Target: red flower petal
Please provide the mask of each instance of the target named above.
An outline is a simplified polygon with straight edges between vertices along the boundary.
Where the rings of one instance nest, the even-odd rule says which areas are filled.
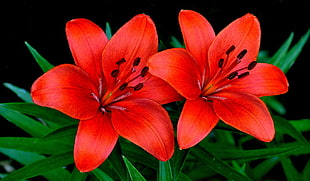
[[[195,145],[205,138],[215,126],[218,122],[219,118],[215,113],[212,107],[212,103],[208,102],[201,98],[192,101],[187,99],[186,101],[179,119],[177,130],[177,136],[178,142],[180,149],[184,149],[189,148]]]
[[[74,65],[64,64],[52,69],[37,79],[32,86],[31,91],[31,95],[35,104],[48,107],[56,109],[74,118],[79,119],[89,119],[94,117],[100,105],[95,95],[99,95],[98,94],[97,90],[92,81],[84,70]]]
[[[222,120],[227,124],[255,137],[260,140],[267,142],[271,141],[274,137],[275,132],[274,127],[273,121],[267,108],[263,101],[255,96],[249,94],[230,92],[223,92],[215,94],[215,95],[223,99],[214,99],[213,101],[214,109],[216,113],[220,118]]]
[[[120,73],[117,78],[121,80],[125,77],[131,74],[130,79],[141,73],[141,69],[146,65],[147,59],[149,56],[157,52],[158,46],[158,42],[156,30],[155,26],[153,22],[149,16],[141,14],[134,17],[119,29],[113,36],[107,44],[103,52],[102,59],[102,63],[103,69],[108,85],[113,84],[116,79],[111,76],[111,72],[120,68]],[[136,69],[136,73],[131,73],[134,61],[137,57],[141,58],[139,66],[135,67]],[[119,68],[116,62],[124,58],[127,62],[121,64]]]
[[[166,104],[171,102],[183,100],[182,96],[177,93],[174,88],[171,87],[168,83],[163,80],[159,78],[154,76],[150,76],[150,78],[143,83],[143,88],[131,96],[131,99],[136,98],[145,98],[153,100],[161,104]]]
[[[198,66],[194,59],[186,50],[179,48],[175,48],[160,52],[156,54],[149,59],[149,69],[150,73],[166,81],[173,87],[183,96],[188,99],[194,99],[198,97],[201,92],[200,88],[201,80],[201,75],[199,69],[198,71]]]
[[[288,90],[288,83],[285,74],[277,67],[273,65],[269,64],[262,63],[258,63],[254,69],[250,71],[250,75],[245,77],[241,79],[237,79],[233,82],[231,87],[227,88],[227,90],[231,91],[247,93],[252,94],[258,96],[268,96],[282,94],[287,92]]]
[[[68,22],[66,26],[66,33],[70,48],[76,64],[84,69],[91,77],[95,81],[99,80],[102,76],[101,64],[101,60],[102,52],[108,40],[105,34],[101,28],[92,22],[86,19],[75,19]]]
[[[179,21],[184,40],[186,47],[186,49],[190,51],[196,59],[198,65],[201,69],[201,73],[209,70],[208,63],[208,58],[207,56],[209,47],[211,43],[214,39],[215,38],[215,34],[213,29],[209,22],[200,14],[194,11],[188,10],[182,10],[179,14]]]
[[[237,69],[241,67],[245,67],[251,62],[255,60],[258,54],[260,43],[260,36],[261,34],[259,22],[257,18],[251,14],[247,14],[242,17],[234,21],[221,31],[216,37],[210,47],[208,56],[211,74],[209,75],[213,76],[218,70],[218,63],[220,59],[226,60],[226,52],[230,47],[234,45],[236,49],[229,54],[229,60],[224,64],[228,65],[226,68],[233,62],[235,61],[238,54],[245,49],[248,51],[242,59],[241,62],[236,68]]]
[[[166,161],[171,158],[174,151],[174,137],[172,124],[170,120],[169,116],[165,110],[157,103],[151,100],[147,99],[131,99],[118,102],[112,105],[116,109],[112,109],[112,123],[116,131],[122,136],[127,139],[136,144],[151,154],[158,159],[162,161]]]
[[[111,124],[111,119],[109,114],[102,114],[100,111],[96,116],[90,120],[80,121],[75,141],[74,150],[74,158],[76,166],[80,172],[88,172],[93,170],[105,161],[112,151],[118,139],[118,135],[115,131]]]

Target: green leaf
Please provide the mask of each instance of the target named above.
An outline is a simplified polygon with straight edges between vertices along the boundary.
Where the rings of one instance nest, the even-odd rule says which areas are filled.
[[[14,110],[12,110],[0,105],[0,115],[1,115],[6,119],[14,124],[26,132],[35,137],[40,137],[44,135],[48,132],[49,132],[49,128],[45,126],[41,123],[38,121],[20,113]]]
[[[284,59],[282,60],[280,68],[282,69],[284,73],[288,72],[288,71],[294,63],[301,52],[304,46],[308,40],[308,39],[310,35],[310,29],[309,29],[304,36],[302,36],[298,42],[288,51]]]
[[[105,33],[108,39],[110,40],[112,36],[112,31],[109,23],[107,22],[106,21]]]
[[[62,142],[73,146],[73,145],[77,130],[77,125],[68,125],[70,126],[65,126],[54,130],[50,132],[46,135],[45,136],[40,138],[40,141],[44,142],[55,141],[61,140]]]
[[[99,180],[100,181],[113,181],[113,179],[100,169],[98,168],[92,171],[92,172]]]
[[[70,153],[65,153],[63,154],[50,156],[50,157],[39,160],[32,163],[23,167],[23,168],[17,170],[9,174],[4,178],[1,180],[4,181],[21,180],[30,178],[41,175],[48,172],[61,167],[74,163],[73,159],[72,152],[68,152]]]
[[[55,140],[47,141],[43,139],[39,138],[18,137],[0,137],[0,148],[6,148],[19,150],[24,151],[37,153],[42,154],[58,154],[70,151],[74,150],[73,149],[72,143],[66,143],[59,139]]]
[[[52,128],[57,128],[68,125],[77,124],[78,122],[77,120],[70,117],[54,109],[40,106],[37,105],[32,103],[2,103],[4,104],[0,104],[0,108],[4,108],[13,110],[26,114],[43,119],[44,121],[47,125],[48,126]]]
[[[141,174],[132,164],[125,156],[122,156],[122,157],[124,161],[130,177],[131,181],[146,181],[146,180]]]
[[[300,174],[294,166],[294,165],[290,159],[286,157],[286,158],[281,159],[281,164],[283,168],[285,175],[288,181],[291,181],[302,180],[301,174]]]
[[[297,140],[302,143],[307,143],[307,141],[303,135],[296,129],[291,125],[289,121],[282,117],[278,116],[273,116],[274,121],[277,133],[287,134],[291,136]]]
[[[299,131],[302,132],[310,131],[310,119],[302,119],[298,120],[291,120],[290,123],[293,126]]]
[[[223,148],[223,146],[218,146],[215,144],[209,144],[207,148],[206,146],[205,149],[207,149],[212,153],[224,160],[233,160],[248,161],[267,158],[283,156],[290,155],[303,149],[305,144],[301,144],[294,146],[289,146],[278,148],[269,148],[261,149],[249,150],[231,149]]]
[[[35,153],[34,153],[22,151],[12,149],[8,149],[0,148],[0,153],[2,153],[22,164],[25,165],[30,164],[34,162],[45,158],[46,157]],[[70,176],[70,173],[66,170],[63,168],[57,168],[55,169],[42,174],[43,177],[50,181],[67,181]]]
[[[267,159],[262,162],[259,164],[252,170],[254,178],[256,179],[254,180],[262,180],[263,176],[267,174],[279,161],[281,159],[278,157],[272,157],[274,158]]]
[[[292,41],[293,41],[294,33],[291,33],[287,40],[286,40],[278,50],[270,59],[268,62],[269,63],[274,65],[278,67],[285,73],[287,73],[298,57],[307,41],[310,35],[310,28],[300,39],[294,46],[290,48]]]
[[[171,181],[172,179],[172,170],[169,159],[168,161],[164,162],[163,161],[159,161],[158,179],[156,180],[161,181]]]
[[[303,180],[306,181],[309,177],[310,179],[310,159],[309,159],[304,168],[302,172]]]
[[[170,44],[175,48],[185,48],[185,47],[175,36],[171,36],[171,39]]]
[[[13,92],[21,99],[26,102],[31,103],[32,101],[32,99],[30,93],[24,89],[18,87],[13,85],[14,84],[8,83],[7,83],[2,84]]]
[[[282,45],[277,51],[271,58],[268,63],[272,64],[278,67],[281,67],[282,61],[286,54],[289,49],[290,45],[291,45],[294,35],[294,33],[292,32],[285,42]]]
[[[191,150],[192,155],[203,162],[213,170],[218,173],[227,178],[233,180],[237,180],[248,181],[252,180],[247,176],[240,173],[236,170],[228,165],[218,157],[206,150],[199,146],[197,146]]]
[[[87,177],[89,174],[87,173],[83,173],[81,172],[75,167],[72,172],[71,177],[70,175],[70,180],[68,181],[85,181]]]
[[[261,98],[268,106],[279,114],[282,115],[286,114],[286,109],[284,105],[279,101],[277,100],[276,96],[268,96],[264,97],[261,97]]]
[[[43,71],[44,72],[46,72],[54,67],[52,64],[51,64],[36,51],[31,45],[26,42],[25,43],[25,44],[38,64]]]
[[[144,150],[132,143],[127,140],[120,138],[119,141],[123,152],[126,157],[130,158],[130,159],[140,163],[146,166],[151,168],[156,169],[158,168],[158,160],[154,157],[152,156]]]
[[[118,141],[113,150],[109,156],[107,160],[119,177],[122,181],[127,181],[129,178],[128,172],[127,171],[126,166],[123,159],[122,158],[122,152],[121,147],[119,142]]]
[[[177,151],[176,149],[174,155],[171,160],[173,180],[176,181],[177,181],[182,170],[185,164],[185,162],[189,155],[190,151],[190,149],[180,150],[178,149]]]

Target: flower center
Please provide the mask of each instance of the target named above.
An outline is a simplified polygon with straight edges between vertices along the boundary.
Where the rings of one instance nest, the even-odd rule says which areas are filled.
[[[212,98],[214,94],[230,86],[232,81],[236,81],[250,75],[250,70],[254,69],[257,64],[256,60],[251,62],[246,66],[235,70],[238,64],[239,65],[242,61],[242,60],[247,53],[247,49],[243,49],[243,50],[239,52],[232,62],[229,65],[229,59],[233,58],[234,57],[230,57],[232,52],[237,48],[233,45],[229,47],[225,53],[225,58],[222,58],[218,60],[218,69],[216,73],[210,81],[204,87],[202,92],[202,97],[207,98],[205,97]]]
[[[148,67],[142,67],[144,68],[139,67],[141,61],[141,57],[136,57],[132,63],[127,69],[126,66],[127,61],[124,57],[116,62],[117,67],[118,68],[112,71],[111,70],[110,76],[114,78],[115,80],[115,85],[112,91],[106,92],[102,99],[101,100],[101,106],[102,104],[101,110],[104,112],[108,112],[112,111],[109,109],[117,109],[124,110],[125,108],[112,105],[112,104],[128,97],[132,95],[133,93],[142,89],[144,85],[145,78],[148,73],[149,69]],[[137,71],[140,70],[139,74]]]

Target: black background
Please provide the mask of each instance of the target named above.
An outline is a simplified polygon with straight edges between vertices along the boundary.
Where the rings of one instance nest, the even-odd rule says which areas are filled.
[[[181,9],[189,9],[194,10],[204,15],[210,22],[217,33],[232,21],[237,18],[247,13],[252,13],[258,17],[261,23],[262,31],[261,49],[270,51],[272,55],[287,38],[291,32],[295,32],[294,43],[310,28],[310,0],[268,0],[252,1],[248,0],[236,1],[213,0],[163,1],[148,0],[142,1],[119,1],[113,0],[91,1],[62,1],[62,3],[57,3],[53,1],[13,1],[1,3],[1,26],[2,34],[1,38],[0,91],[0,102],[9,102],[20,101],[16,96],[4,87],[1,83],[8,82],[29,90],[34,80],[42,74],[42,72],[28,51],[23,41],[26,41],[39,51],[45,58],[55,65],[66,63],[73,63],[66,39],[65,32],[65,23],[74,18],[87,18],[104,28],[107,21],[109,22],[114,33],[121,26],[135,15],[140,13],[144,13],[151,16],[157,27],[159,38],[169,47],[170,36],[173,35],[182,40],[177,20],[178,14]],[[286,118],[293,119],[310,118],[310,111],[308,105],[310,101],[309,90],[309,68],[310,64],[309,45],[309,41],[297,61],[287,75],[290,83],[290,89],[288,93],[279,97],[287,109]],[[0,126],[2,131],[7,122],[1,118]]]

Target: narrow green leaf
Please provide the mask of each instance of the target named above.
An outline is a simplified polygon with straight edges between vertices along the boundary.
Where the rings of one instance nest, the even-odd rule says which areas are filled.
[[[8,156],[9,157],[24,165],[30,164],[34,162],[45,158],[46,157],[35,153],[34,153],[22,151],[12,149],[8,149],[0,148],[0,153],[1,153]],[[67,181],[70,176],[70,173],[66,170],[63,168],[57,168],[55,169],[42,174],[43,177],[50,181]]]
[[[70,151],[74,150],[73,149],[72,143],[67,143],[60,140],[59,139],[54,141],[46,141],[39,138],[18,137],[0,137],[0,148],[4,148],[13,149],[24,151],[37,153],[42,154],[58,154]]]
[[[36,51],[28,42],[25,42],[25,44],[38,64],[43,71],[44,72],[46,72],[54,67],[52,64],[51,64]]]
[[[207,147],[206,147],[210,152],[215,154],[220,158],[224,160],[235,160],[248,161],[267,158],[283,156],[290,155],[303,149],[304,149],[305,144],[301,144],[294,146],[290,146],[278,148],[269,148],[261,149],[249,150],[231,149],[223,148],[223,147],[212,144],[211,144]]]
[[[2,107],[8,109],[14,110],[25,114],[43,119],[44,121],[47,125],[48,126],[52,128],[57,128],[68,125],[77,124],[78,122],[77,120],[70,117],[54,109],[40,106],[37,105],[32,103],[2,103],[4,104],[0,104],[0,108]]]
[[[303,132],[310,131],[310,119],[301,119],[299,120],[291,120],[290,122],[298,131]]]
[[[158,160],[154,157],[152,156],[144,150],[137,146],[132,143],[128,142],[128,141],[121,138],[119,140],[123,153],[129,158],[146,166],[151,168],[156,169],[158,168]]]
[[[297,140],[302,143],[307,143],[307,141],[305,137],[296,129],[291,125],[289,121],[282,117],[278,116],[273,116],[274,121],[277,133],[287,134],[291,136]]]
[[[99,181],[113,181],[113,179],[100,169],[98,168],[92,171],[92,173],[97,177]]]
[[[4,83],[3,85],[9,89],[13,92],[21,99],[26,102],[31,103],[32,101],[32,99],[30,93],[24,89],[18,87],[10,83]]]
[[[17,170],[11,173],[1,180],[4,181],[21,180],[31,178],[36,176],[41,175],[54,169],[55,169],[74,163],[73,159],[72,152],[68,152],[70,153],[66,153],[58,155],[50,156],[50,157],[39,160],[32,163],[23,167],[23,168]]]
[[[298,42],[288,51],[285,57],[282,61],[283,62],[280,67],[283,71],[284,73],[288,72],[288,71],[294,63],[301,52],[304,46],[308,40],[308,39],[310,35],[310,28],[306,33],[306,34],[302,36]]]
[[[172,169],[170,163],[170,161],[162,162],[164,161],[159,161],[158,179],[156,180],[161,181],[172,181]]]
[[[179,150],[175,150],[174,156],[172,157],[171,162],[172,171],[173,179],[175,181],[177,181],[182,170],[185,164],[185,162],[189,155],[190,151],[190,149],[181,150],[177,149]]]
[[[223,161],[208,151],[199,146],[197,147],[196,147],[191,150],[191,154],[203,162],[213,170],[219,174],[220,174],[225,177],[232,180],[237,180],[248,181],[252,180],[247,176],[240,173],[228,165]]]
[[[304,168],[302,172],[303,180],[305,181],[310,178],[310,159],[309,159]]]
[[[175,48],[185,48],[185,47],[175,36],[171,36],[171,39],[170,44]]]
[[[2,106],[0,106],[0,115],[1,115],[6,119],[14,124],[26,132],[35,137],[40,137],[44,135],[49,132],[49,128],[45,126],[41,123],[38,121],[20,113],[16,111],[9,109],[6,108]]]
[[[278,67],[281,67],[281,65],[283,61],[282,61],[285,56],[287,52],[288,51],[293,39],[294,35],[294,33],[292,32],[285,42],[284,42],[274,55],[273,55],[268,63],[272,64]]]
[[[50,132],[46,135],[45,136],[40,138],[40,141],[45,142],[52,141],[56,141],[61,140],[62,142],[73,146],[73,145],[77,130],[77,125],[68,125],[70,126],[65,126],[54,130]]]
[[[106,21],[105,33],[108,39],[110,40],[112,36],[112,31],[109,23],[107,22]]]
[[[118,141],[113,150],[109,156],[107,160],[119,177],[122,181],[126,181],[129,180],[129,176],[127,171],[126,166],[123,159],[122,158],[122,152],[121,147],[119,142]]]
[[[293,181],[300,180],[302,179],[300,174],[294,166],[294,165],[291,160],[287,157],[286,158],[282,158],[281,160],[281,164],[283,168],[285,176],[286,176],[287,180],[288,181]]]
[[[277,100],[276,96],[267,96],[265,97],[261,97],[262,100],[272,109],[276,112],[281,115],[284,115],[286,113],[286,109],[284,105],[278,100]]]
[[[279,161],[280,160],[279,157],[272,157],[274,158],[267,159],[262,162],[259,164],[252,170],[253,176],[255,179],[256,180],[262,180],[263,176],[265,176]]]
[[[122,157],[124,161],[130,177],[131,181],[146,181],[146,180],[142,175],[132,164],[125,156],[122,156]]]
[[[85,181],[87,177],[89,174],[87,173],[83,173],[81,172],[75,167],[72,172],[70,178],[70,180],[68,181]]]

